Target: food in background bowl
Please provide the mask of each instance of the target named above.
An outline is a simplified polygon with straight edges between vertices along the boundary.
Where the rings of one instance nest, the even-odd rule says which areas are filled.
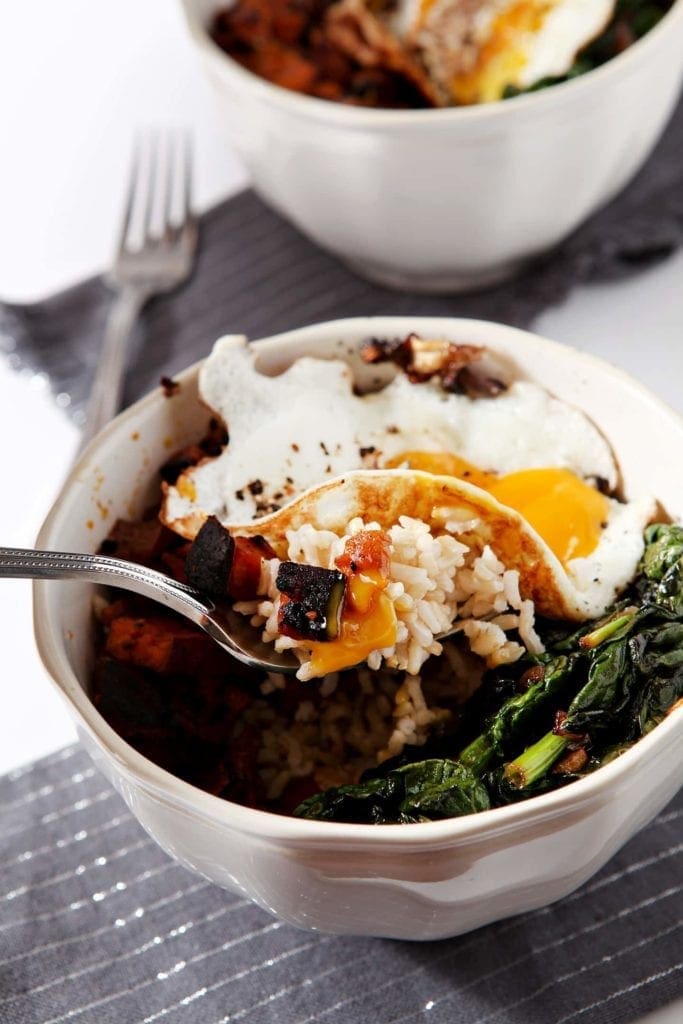
[[[365,362],[385,374],[370,392],[357,395],[348,363],[302,357],[277,377],[263,377],[241,337],[220,340],[199,374],[201,395],[230,433],[228,444],[216,425],[203,445],[177,454],[163,469],[161,514],[135,524],[117,523],[104,550],[163,567],[251,617],[265,639],[300,656],[299,680],[259,676],[236,666],[200,632],[133,598],[101,605],[102,648],[95,675],[96,701],[104,714],[134,746],[218,795],[262,808],[343,821],[419,822],[479,811],[565,784],[592,771],[657,724],[682,693],[677,667],[683,652],[683,529],[662,524],[645,528],[656,508],[646,493],[627,503],[618,496],[618,468],[607,441],[585,415],[530,382],[512,379],[510,367],[489,349],[411,334],[403,340],[369,339],[360,349]]]
[[[335,254],[363,276],[401,290],[439,292],[486,287],[520,270],[527,261],[549,251],[624,187],[651,152],[674,108],[682,79],[683,0],[678,0],[655,27],[613,60],[556,88],[538,90],[509,101],[427,109],[387,109],[331,102],[276,86],[226,54],[210,36],[216,0],[181,0],[191,38],[216,96],[230,146],[237,150],[259,195],[315,243]]]
[[[577,77],[619,54],[655,25],[671,5],[670,0],[477,0],[271,0],[238,0],[215,13],[210,33],[219,46],[248,69],[278,85],[325,99],[376,107],[448,106],[493,101]]]

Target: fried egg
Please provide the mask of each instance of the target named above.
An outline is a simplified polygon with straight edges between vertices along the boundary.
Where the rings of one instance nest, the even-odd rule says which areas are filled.
[[[401,0],[390,17],[393,30],[420,58],[445,95],[446,102],[465,104],[500,100],[508,88],[526,89],[545,78],[562,76],[568,72],[580,51],[606,28],[615,11],[615,0]]]
[[[199,375],[201,399],[227,424],[231,441],[220,455],[184,471],[173,486],[166,484],[161,519],[178,534],[192,540],[210,514],[237,532],[258,533],[290,507],[302,508],[298,497],[358,470],[372,469],[379,476],[405,473],[425,490],[425,479],[448,479],[460,497],[476,498],[474,513],[463,500],[451,515],[480,518],[479,535],[501,534],[500,548],[514,568],[531,534],[533,552],[544,575],[546,591],[555,596],[540,603],[546,614],[572,618],[598,616],[633,576],[643,549],[642,530],[655,512],[650,496],[626,504],[602,492],[615,492],[619,472],[609,444],[592,422],[579,410],[559,400],[531,381],[516,381],[495,398],[474,398],[445,392],[435,381],[411,383],[401,371],[380,392],[355,394],[351,369],[344,361],[302,357],[278,376],[265,376],[256,369],[254,353],[241,335],[219,339]]]
[[[520,595],[533,600],[537,614],[557,619],[580,621],[600,617],[633,577],[643,550],[643,529],[655,512],[655,502],[647,496],[626,504],[605,497],[605,519],[595,547],[583,557],[571,558],[563,564],[543,538],[519,512],[498,500],[492,493],[464,480],[411,469],[352,471],[309,490],[283,509],[264,518],[261,522],[230,527],[236,535],[263,534],[280,557],[286,557],[288,536],[309,522],[320,530],[343,534],[347,523],[356,515],[387,530],[404,517],[425,522],[434,534],[449,532],[480,554],[488,546],[507,569],[519,571]]]
[[[587,480],[613,490],[618,482],[617,467],[607,441],[582,412],[552,397],[546,390],[531,382],[517,381],[495,399],[471,399],[465,395],[445,393],[434,381],[414,385],[401,372],[381,391],[360,396],[354,393],[352,371],[344,361],[301,357],[279,376],[269,377],[259,373],[244,336],[229,336],[219,340],[200,371],[199,386],[202,399],[227,425],[231,441],[220,456],[183,472],[174,486],[166,486],[162,517],[177,532],[192,540],[208,515],[216,515],[222,523],[247,522],[276,510],[310,487],[353,469],[410,465],[424,469],[430,467],[410,461],[410,453],[423,452],[433,459],[445,453],[485,472],[501,476],[523,470],[551,468],[569,470],[580,483]]]

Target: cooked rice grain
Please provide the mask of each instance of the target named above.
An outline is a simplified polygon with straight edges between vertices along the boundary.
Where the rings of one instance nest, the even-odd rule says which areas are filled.
[[[518,660],[525,648],[537,654],[544,649],[535,631],[533,602],[520,598],[518,571],[506,569],[490,548],[473,549],[452,534],[461,531],[463,524],[449,521],[447,532],[435,536],[425,522],[404,516],[388,532],[391,544],[390,581],[385,592],[393,603],[397,617],[397,637],[393,647],[371,653],[366,664],[375,672],[383,665],[417,676],[428,657],[442,654],[442,644],[435,637],[453,630],[463,631],[473,651],[485,659],[488,667]],[[279,562],[275,559],[263,562],[261,590],[269,599],[235,604],[237,610],[251,616],[252,623],[263,628],[263,641],[273,642],[278,650],[292,649],[303,661],[297,675],[302,681],[311,677],[306,642],[279,635],[277,622],[279,596],[275,583]],[[310,523],[287,533],[289,559],[330,569],[344,550],[347,539],[360,531],[381,529],[376,523],[365,524],[358,516],[349,523],[346,533],[341,537],[328,530],[316,530]],[[509,639],[506,633],[516,630],[522,643]]]

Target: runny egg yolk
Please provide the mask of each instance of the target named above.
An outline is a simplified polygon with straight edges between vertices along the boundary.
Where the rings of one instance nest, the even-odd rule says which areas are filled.
[[[351,576],[347,580],[347,591],[338,639],[327,642],[315,642],[311,644],[311,666],[314,675],[320,676],[352,666],[366,660],[373,651],[391,647],[396,641],[397,618],[392,602],[383,592],[387,581],[379,573],[372,571]]]
[[[473,68],[456,76],[451,80],[451,91],[456,102],[463,104],[501,100],[507,86],[516,82],[519,74],[527,63],[530,42],[542,27],[545,19],[558,0],[518,0],[505,6],[493,19],[486,41],[482,44]]]
[[[608,498],[566,468],[542,468],[521,470],[502,476],[479,469],[458,456],[450,453],[407,451],[388,461],[387,468],[406,465],[411,468],[437,474],[454,476],[487,491],[502,504],[515,509],[544,540],[562,563],[575,558],[588,556],[598,545],[601,533],[609,514]]]

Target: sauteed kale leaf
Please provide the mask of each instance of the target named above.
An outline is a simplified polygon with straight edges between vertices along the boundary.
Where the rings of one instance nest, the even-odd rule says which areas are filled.
[[[409,823],[453,817],[488,809],[491,805],[486,787],[472,771],[457,761],[441,758],[409,763],[392,769],[380,776],[368,777],[361,784],[341,786],[310,797],[299,806],[294,813],[303,817],[362,823]]]
[[[645,550],[634,585],[605,618],[563,636],[555,633],[544,655],[527,655],[514,664],[487,673],[483,686],[495,693],[508,694],[486,720],[483,730],[453,757],[425,757],[426,747],[420,750],[423,760],[397,764],[395,760],[366,773],[358,784],[329,789],[304,801],[295,811],[297,816],[330,820],[377,823],[425,821],[471,813],[558,787],[614,759],[657,725],[683,696],[683,527],[656,523],[645,531]],[[510,695],[510,682],[520,690]]]

